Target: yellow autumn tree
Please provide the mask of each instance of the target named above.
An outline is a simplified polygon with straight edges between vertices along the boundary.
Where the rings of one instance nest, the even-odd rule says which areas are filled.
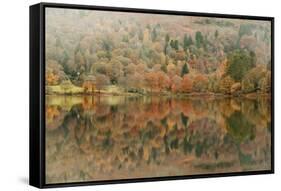
[[[227,76],[223,78],[220,82],[220,90],[222,93],[229,94],[231,93],[231,89],[232,85],[236,82],[229,76]]]

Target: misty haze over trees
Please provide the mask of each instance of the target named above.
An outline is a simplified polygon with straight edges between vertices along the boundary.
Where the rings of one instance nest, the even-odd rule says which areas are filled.
[[[47,8],[46,15],[46,86],[47,94],[92,94],[96,93],[128,95],[133,94],[192,94],[196,93],[207,94],[242,95],[252,93],[269,93],[271,89],[271,39],[270,22],[262,21],[183,16],[112,12]]]

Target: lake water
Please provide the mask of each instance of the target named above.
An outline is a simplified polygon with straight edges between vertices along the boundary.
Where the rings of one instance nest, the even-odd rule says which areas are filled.
[[[186,98],[182,99],[159,97],[133,97],[111,96],[90,97],[68,96],[47,96],[46,101],[46,183],[78,182],[85,181],[155,177],[200,174],[249,171],[256,170],[266,170],[271,169],[271,107],[269,98],[249,99],[238,98],[234,99],[226,98],[217,99],[205,98]]]

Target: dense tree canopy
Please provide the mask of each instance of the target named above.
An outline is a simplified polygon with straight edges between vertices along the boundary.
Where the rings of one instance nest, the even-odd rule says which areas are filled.
[[[237,81],[241,81],[242,79],[249,70],[255,66],[255,54],[254,52],[250,52],[246,50],[240,49],[239,49],[229,53],[228,58],[228,63],[227,74],[229,74],[233,79]]]
[[[46,34],[46,82],[49,90],[53,86],[62,86],[70,83],[75,87],[84,88],[84,92],[98,92],[112,87],[124,92],[154,93],[177,92],[175,93],[198,92],[231,93],[230,79],[235,83],[240,83],[243,92],[261,91],[270,92],[270,62],[270,26],[268,22],[248,20],[209,18],[199,17],[173,17],[162,15],[132,15],[128,17],[127,13],[106,13],[106,12],[62,10],[51,9],[47,11]],[[254,68],[258,68],[264,71],[263,75],[259,74],[259,70]],[[93,77],[95,81],[88,81]]]

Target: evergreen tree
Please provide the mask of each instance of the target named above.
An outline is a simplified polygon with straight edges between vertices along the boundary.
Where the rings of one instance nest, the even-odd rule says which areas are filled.
[[[155,27],[154,27],[151,33],[151,38],[152,42],[155,42],[157,38],[157,32]]]
[[[174,43],[174,49],[179,50],[179,44],[178,40],[175,40]]]
[[[183,45],[184,51],[188,51],[187,50],[189,46],[189,44],[188,40],[189,40],[187,36],[187,34],[184,35],[184,40]]]
[[[217,39],[219,34],[217,29],[215,32],[215,39]]]
[[[170,43],[170,45],[173,49],[174,47],[174,40],[171,40]]]
[[[204,40],[204,38],[201,32],[199,31],[197,31],[195,36],[196,42],[197,49],[198,47],[199,49],[202,45]]]
[[[170,38],[169,34],[166,34],[165,39],[165,45],[164,50],[164,54],[167,55],[167,49],[169,44]]]
[[[240,49],[230,53],[228,56],[228,66],[226,72],[226,73],[236,81],[241,81],[242,79],[249,70],[255,66],[256,58],[255,54],[254,52],[250,52],[246,50]]]
[[[184,75],[189,73],[189,69],[187,65],[187,63],[185,63],[182,68],[181,74],[182,78]]]
[[[169,43],[170,39],[170,38],[169,34],[166,34],[165,38],[165,42],[168,43]]]

